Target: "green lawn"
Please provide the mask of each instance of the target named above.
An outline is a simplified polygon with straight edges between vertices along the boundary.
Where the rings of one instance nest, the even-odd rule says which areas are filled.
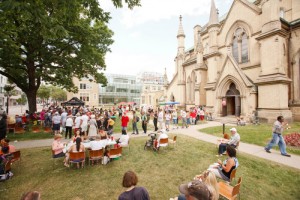
[[[272,124],[267,124],[253,125],[249,124],[251,125],[241,126],[235,126],[237,130],[241,137],[241,141],[246,143],[259,145],[260,146],[265,146],[269,142],[272,137]],[[217,127],[207,128],[201,129],[200,131],[205,133],[210,134],[217,136],[222,137],[222,129],[223,131],[222,125],[221,125]],[[294,123],[290,124],[291,129],[284,130],[284,135],[291,133],[298,132],[299,134],[300,130],[300,125],[299,121]],[[297,148],[288,146],[287,149],[288,153],[292,153],[300,155],[300,148]],[[231,126],[226,125],[225,133],[231,134],[230,133],[229,129],[234,126]]]
[[[105,166],[101,165],[97,166],[88,166],[84,169],[77,170],[76,168],[68,169],[63,166],[62,160],[56,160],[55,168],[53,170],[52,161],[50,154],[49,147],[42,148],[26,149],[22,150],[22,161],[19,166],[15,163],[12,167],[14,175],[12,179],[0,184],[1,200],[19,199],[23,192],[35,190],[40,191],[42,195],[42,199],[51,200],[61,200],[82,199],[91,200],[96,199],[115,200],[123,190],[121,185],[123,173],[128,170],[132,170],[136,172],[139,178],[138,185],[147,187],[152,200],[166,200],[178,194],[178,186],[182,183],[190,181],[195,175],[200,173],[206,169],[212,163],[217,161],[215,156],[216,150],[215,145],[209,144],[186,136],[178,135],[178,141],[176,149],[169,147],[158,154],[148,150],[146,151],[142,149],[147,138],[136,138],[131,140],[131,150],[124,149],[123,156],[121,160],[114,161]],[[237,177],[243,177],[241,189],[241,199],[253,200],[262,199],[282,199],[289,200],[300,199],[300,171],[271,162],[256,158],[239,152],[238,156],[240,164],[237,173]]]

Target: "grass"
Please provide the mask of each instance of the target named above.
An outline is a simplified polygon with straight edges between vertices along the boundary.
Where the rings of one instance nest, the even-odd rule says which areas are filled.
[[[22,150],[22,161],[18,168],[18,164],[13,164],[12,169],[14,176],[12,179],[0,184],[1,200],[15,199],[19,199],[23,192],[35,190],[41,192],[42,199],[53,200],[58,200],[63,199],[70,200],[74,199],[78,200],[85,199],[91,200],[96,199],[112,200],[117,198],[124,190],[121,185],[123,174],[128,170],[132,170],[136,172],[139,178],[138,185],[146,187],[152,200],[166,200],[179,194],[178,186],[191,180],[195,175],[200,173],[206,169],[212,163],[216,162],[215,154],[216,150],[215,145],[209,144],[186,136],[178,135],[177,144],[176,148],[168,147],[158,154],[152,151],[142,149],[147,138],[135,138],[131,140],[131,150],[124,149],[123,156],[121,160],[114,161],[105,166],[101,165],[93,166],[78,170],[74,168],[70,169],[63,167],[62,160],[56,160],[54,170],[52,164],[52,159],[50,156],[49,147],[41,148],[26,149]],[[239,153],[238,157],[240,164],[237,173],[237,178],[243,176],[243,182],[241,188],[241,199],[255,200],[258,199],[300,199],[300,193],[299,189],[300,179],[300,171],[267,161],[249,156],[245,154]]]
[[[46,139],[53,138],[53,135],[49,133],[43,132],[39,132],[35,133],[31,132],[26,132],[22,134],[13,134],[11,133],[7,134],[7,138],[8,138],[12,141],[16,141],[14,140],[20,141],[31,140]]]
[[[272,124],[261,124],[259,125],[252,125],[240,126],[236,127],[239,134],[240,134],[241,140],[243,142],[251,144],[255,144],[261,146],[266,146],[271,139],[272,137]],[[201,129],[200,131],[205,133],[210,134],[217,136],[222,137],[222,129],[223,131],[222,124],[221,126],[208,128]],[[300,125],[299,121],[294,123],[290,124],[291,129],[284,130],[284,135],[296,132],[300,132]],[[295,147],[287,146],[287,149],[288,153],[292,153],[295,154],[300,155],[300,148]],[[225,131],[226,133],[230,133],[229,128],[233,127],[231,126],[226,126],[226,130]]]

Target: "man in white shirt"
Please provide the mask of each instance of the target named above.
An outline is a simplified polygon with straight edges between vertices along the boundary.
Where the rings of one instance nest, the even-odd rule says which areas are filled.
[[[162,130],[163,128],[163,112],[161,108],[159,111],[158,117],[159,129]]]
[[[63,129],[62,129],[65,133],[65,129],[67,117],[68,114],[65,109],[64,109],[61,115],[61,124]]]
[[[86,114],[85,112],[81,117],[81,123],[80,128],[81,126],[81,130],[83,133],[85,137],[87,135],[88,123],[89,118]]]
[[[187,122],[186,116],[187,117],[186,111],[182,110],[181,111],[182,123],[182,127],[183,129],[185,125],[186,129],[187,127],[188,129]]]
[[[237,132],[236,128],[231,128],[230,131],[231,131],[231,135],[232,135],[230,139],[231,140],[223,140],[219,146],[218,154],[221,155],[226,151],[226,146],[229,145],[234,147],[235,148],[236,148],[238,143],[239,143],[240,139],[240,135]]]
[[[65,134],[65,138],[66,140],[69,133],[69,139],[71,139],[72,134],[73,120],[72,115],[69,115],[66,120],[65,127],[66,129]]]

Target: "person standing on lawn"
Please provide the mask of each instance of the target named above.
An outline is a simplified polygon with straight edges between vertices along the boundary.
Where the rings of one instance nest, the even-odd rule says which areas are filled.
[[[291,157],[291,155],[287,154],[286,149],[286,145],[284,139],[282,135],[284,127],[285,124],[286,126],[286,122],[284,122],[284,117],[282,116],[278,116],[277,119],[278,120],[274,122],[272,132],[272,138],[268,145],[265,147],[265,151],[269,153],[271,153],[270,149],[275,145],[279,144],[278,145],[281,153],[281,155],[289,157]]]
[[[132,123],[133,130],[132,134],[137,134],[138,135],[139,134],[137,126],[138,118],[136,115],[136,112],[135,111],[131,111],[133,112],[133,116]]]
[[[123,112],[123,115],[121,119],[122,133],[124,135],[128,134],[127,133],[127,128],[129,120],[129,118],[126,113],[127,112]]]
[[[142,127],[145,135],[147,132],[147,126],[148,120],[147,119],[147,115],[143,110],[141,118],[142,123]]]
[[[156,110],[154,113],[153,123],[155,128],[154,132],[155,130],[155,133],[158,129],[157,125],[158,119],[158,114]]]

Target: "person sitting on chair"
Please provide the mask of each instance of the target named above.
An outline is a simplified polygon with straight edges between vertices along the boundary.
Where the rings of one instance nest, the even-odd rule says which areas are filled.
[[[230,140],[223,139],[219,145],[218,154],[218,156],[220,156],[225,152],[226,148],[227,145],[234,146],[232,147],[236,148],[238,143],[240,140],[240,136],[237,132],[236,128],[231,128],[230,130],[232,135],[230,139]]]
[[[69,152],[84,152],[85,150],[85,148],[83,144],[81,143],[82,139],[79,137],[76,138],[76,143],[73,145],[72,145],[68,151]],[[77,168],[79,168],[79,162],[82,160],[75,160],[78,161],[77,164]],[[69,160],[69,155],[66,155],[66,160]]]
[[[230,181],[230,176],[232,171],[237,168],[239,164],[237,159],[236,156],[236,151],[234,147],[229,145],[226,148],[226,153],[228,156],[228,158],[223,162],[220,160],[217,161],[219,162],[209,166],[208,170],[213,172],[216,176],[217,177],[222,179],[226,181]]]
[[[150,200],[150,198],[147,190],[143,187],[137,187],[138,178],[136,174],[132,171],[127,171],[124,175],[122,185],[126,190],[122,193],[120,195],[118,198],[118,200],[130,200],[137,199],[146,200]]]

